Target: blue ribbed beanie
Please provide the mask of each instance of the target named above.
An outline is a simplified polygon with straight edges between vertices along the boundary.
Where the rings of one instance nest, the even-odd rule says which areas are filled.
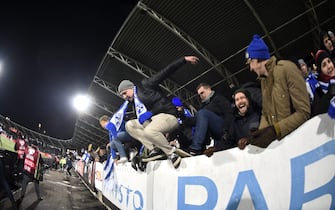
[[[183,104],[181,100],[177,97],[175,97],[172,99],[172,103],[176,106],[183,106]]]
[[[253,39],[250,43],[246,51],[246,58],[249,59],[261,59],[265,60],[270,58],[270,55],[268,47],[259,35],[255,34],[253,37]]]

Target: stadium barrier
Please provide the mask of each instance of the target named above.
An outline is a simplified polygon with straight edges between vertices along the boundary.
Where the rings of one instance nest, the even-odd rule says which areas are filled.
[[[135,171],[129,163],[115,166],[109,178],[105,179],[106,174],[110,172],[110,168],[104,169],[104,165],[95,166],[95,188],[102,192],[106,202],[117,208],[125,210],[178,209],[178,210],[199,209],[335,209],[335,141],[334,137],[335,129],[335,121],[331,119],[324,113],[311,119],[280,141],[275,141],[265,149],[260,148],[250,145],[243,151],[236,148],[218,152],[209,158],[203,155],[189,158],[183,158],[179,168],[175,170],[169,160],[149,162],[145,172]]]

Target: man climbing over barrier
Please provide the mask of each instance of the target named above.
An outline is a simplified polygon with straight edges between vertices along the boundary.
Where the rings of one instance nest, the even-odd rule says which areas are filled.
[[[144,79],[136,86],[130,80],[123,80],[118,87],[118,91],[126,101],[134,103],[137,119],[129,120],[126,124],[126,130],[132,137],[140,141],[150,152],[148,156],[141,160],[146,162],[160,159],[166,157],[171,160],[174,167],[178,168],[181,162],[181,158],[176,148],[169,145],[165,135],[178,127],[178,121],[176,117],[176,111],[175,107],[169,99],[165,95],[159,86],[160,83],[185,63],[197,64],[199,60],[196,56],[185,56],[172,63],[162,70],[149,78]]]

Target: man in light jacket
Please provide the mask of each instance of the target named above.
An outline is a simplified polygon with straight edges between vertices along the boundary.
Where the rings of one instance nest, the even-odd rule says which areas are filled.
[[[298,68],[293,62],[286,60],[279,60],[274,56],[270,57],[269,49],[263,40],[258,35],[254,35],[253,39],[246,50],[246,57],[251,71],[255,72],[261,81],[262,99],[262,111],[260,125],[258,130],[252,133],[252,137],[244,139],[243,143],[239,144],[239,149],[244,149],[248,143],[264,148],[266,148],[270,143],[276,139],[280,140],[281,139],[304,123],[310,116],[310,104],[305,82]]]

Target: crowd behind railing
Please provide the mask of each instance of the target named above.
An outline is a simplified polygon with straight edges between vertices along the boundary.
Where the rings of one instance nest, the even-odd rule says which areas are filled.
[[[335,69],[334,65],[335,53],[334,46],[335,40],[334,33],[330,31],[321,31],[320,36],[320,47],[311,53],[312,59],[306,60],[309,56],[295,60],[282,59],[270,55],[268,46],[259,35],[254,35],[246,51],[246,59],[251,71],[256,73],[258,77],[256,81],[249,82],[233,89],[231,94],[232,98],[227,98],[214,89],[205,82],[199,84],[196,90],[201,102],[200,109],[193,115],[179,97],[167,98],[160,89],[159,84],[184,65],[196,65],[200,59],[194,56],[186,56],[174,62],[151,77],[135,85],[132,81],[125,79],[119,83],[118,92],[126,100],[113,116],[102,115],[99,121],[101,126],[109,131],[109,143],[93,149],[91,144],[84,152],[82,159],[118,164],[131,161],[134,169],[144,170],[147,162],[155,160],[169,159],[174,167],[177,169],[183,157],[205,154],[209,157],[215,152],[235,147],[243,150],[249,144],[265,148],[275,140],[279,140],[296,129],[311,117],[323,113],[328,113],[329,117],[335,119]],[[134,112],[132,116],[125,115]]]
[[[175,61],[159,72],[135,85],[132,81],[126,79],[121,81],[118,87],[119,94],[124,98],[124,102],[113,116],[102,116],[99,120],[100,125],[109,131],[109,142],[97,148],[92,148],[92,143],[85,149],[64,154],[60,151],[52,156],[49,166],[62,171],[67,168],[67,173],[71,176],[72,160],[80,159],[87,164],[91,161],[97,161],[108,164],[120,164],[130,161],[132,166],[135,170],[145,170],[147,162],[156,160],[169,159],[174,168],[178,168],[183,158],[203,154],[211,157],[216,152],[236,147],[242,150],[249,144],[265,148],[273,141],[281,139],[301,125],[311,117],[326,112],[331,118],[335,119],[335,52],[334,48],[335,38],[331,31],[325,31],[320,34],[320,49],[316,49],[313,55],[313,62],[300,59],[294,61],[282,59],[270,55],[268,47],[259,35],[254,35],[246,51],[246,59],[251,71],[256,73],[258,77],[257,81],[247,83],[233,89],[229,99],[218,91],[213,90],[209,83],[203,82],[197,86],[196,91],[199,96],[201,103],[197,112],[192,114],[185,103],[179,97],[167,98],[158,85],[184,65],[197,65],[200,59],[195,56],[185,56]],[[41,150],[45,149],[43,142],[23,135],[19,132],[2,128],[0,132],[15,143],[15,153],[17,161],[12,165],[22,174],[26,174],[23,178],[23,186],[33,180],[39,201],[43,199],[38,188],[38,184],[41,179],[38,173],[31,176],[31,172],[39,169],[42,158],[29,157],[36,161],[26,165],[27,148],[35,151],[42,155]],[[131,116],[126,116],[126,113],[135,113]],[[20,200],[24,198],[24,190]],[[9,177],[8,174],[2,178]]]

